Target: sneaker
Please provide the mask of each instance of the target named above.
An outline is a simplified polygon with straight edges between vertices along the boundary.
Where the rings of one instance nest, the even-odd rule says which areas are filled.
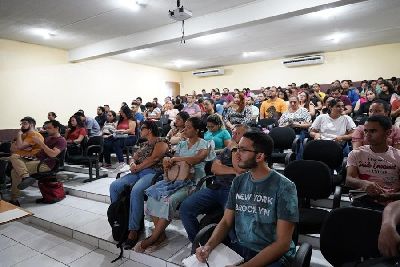
[[[25,177],[27,178],[23,178],[23,179],[19,185],[17,187],[18,189],[23,190],[32,185],[36,182],[36,179],[32,177]]]

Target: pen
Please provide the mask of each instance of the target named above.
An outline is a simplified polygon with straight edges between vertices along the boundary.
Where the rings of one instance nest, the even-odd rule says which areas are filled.
[[[199,241],[199,245],[201,249],[201,253],[202,251],[204,254],[204,250],[203,247]],[[207,266],[207,267],[211,267],[210,266],[208,262],[206,257],[205,262]]]

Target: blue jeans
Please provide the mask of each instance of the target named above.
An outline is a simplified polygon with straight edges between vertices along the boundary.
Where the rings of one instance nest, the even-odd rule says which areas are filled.
[[[136,136],[129,136],[126,138],[118,138],[110,137],[105,139],[104,142],[104,150],[103,154],[104,154],[105,163],[110,164],[111,162],[111,152],[115,152],[118,159],[118,162],[124,162],[123,152],[123,148],[126,146],[131,146],[135,144],[136,142]]]
[[[126,175],[118,179],[111,183],[110,188],[110,197],[112,203],[118,200],[118,197],[124,188],[125,185],[129,184],[133,185],[131,192],[130,199],[129,222],[129,230],[140,230],[141,221],[144,211],[144,192],[147,188],[151,186],[154,177],[156,173],[155,170],[148,168],[134,174],[132,173]]]
[[[189,240],[192,242],[199,231],[199,222],[197,219],[198,215],[206,213],[215,209],[219,207],[224,209],[227,201],[230,189],[231,188],[221,187],[219,189],[213,190],[208,188],[204,188],[194,193],[185,199],[182,203],[179,209],[180,218],[188,235]]]

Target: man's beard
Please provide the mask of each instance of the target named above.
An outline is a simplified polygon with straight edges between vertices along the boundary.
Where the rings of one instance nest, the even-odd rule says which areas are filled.
[[[252,169],[256,167],[257,165],[256,159],[255,156],[253,158],[249,159],[248,160],[243,162],[239,162],[239,164],[238,164],[240,168],[245,169]]]
[[[27,128],[27,129],[21,127],[21,131],[24,133],[28,132],[30,129],[31,128]]]

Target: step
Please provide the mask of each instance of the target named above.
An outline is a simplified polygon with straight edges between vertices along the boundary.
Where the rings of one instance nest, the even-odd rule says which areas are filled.
[[[35,188],[29,188],[28,192],[25,192],[25,196],[24,201],[20,205],[35,214],[25,220],[29,223],[80,241],[95,247],[112,253],[116,255],[120,252],[112,238],[111,231],[106,214],[109,205],[106,203],[68,195],[65,199],[57,203],[49,205],[43,204],[37,204],[26,199],[34,199],[40,197],[40,192]],[[170,244],[151,254],[142,254],[131,251],[124,251],[124,257],[149,266],[180,266],[183,258],[189,256],[190,252],[188,248],[189,242],[186,236],[184,228],[178,220],[167,229],[166,233],[170,242]],[[145,221],[145,232],[146,236],[150,235],[152,227],[150,222]]]
[[[64,168],[65,171],[70,172],[86,174],[89,174],[89,169],[87,166],[81,165],[73,165],[65,164],[63,168]],[[100,177],[107,177],[108,175],[108,170],[104,168],[100,167],[99,173]],[[95,177],[96,171],[95,167],[93,166],[92,170],[93,172],[93,177]]]

